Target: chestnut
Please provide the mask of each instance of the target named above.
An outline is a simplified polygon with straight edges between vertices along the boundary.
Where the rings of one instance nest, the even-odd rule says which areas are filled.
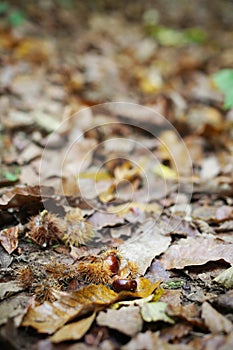
[[[115,292],[128,291],[134,292],[136,290],[137,286],[137,281],[132,279],[133,280],[123,279],[115,279],[112,284],[112,288]]]
[[[117,274],[119,270],[120,266],[120,260],[118,256],[114,253],[112,253],[108,255],[104,260],[109,266],[109,268],[112,273],[113,274]]]

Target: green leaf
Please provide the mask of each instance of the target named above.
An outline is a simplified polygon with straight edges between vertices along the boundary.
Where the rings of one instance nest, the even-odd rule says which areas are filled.
[[[221,92],[223,92],[224,96],[224,108],[227,109],[232,108],[233,106],[233,69],[223,69],[213,74],[213,80],[216,85]]]
[[[8,11],[9,7],[9,4],[7,2],[4,2],[0,3],[0,14],[4,14]]]
[[[205,31],[200,28],[194,27],[192,28],[188,28],[185,32],[186,37],[189,42],[191,43],[195,43],[200,44],[204,43],[206,39],[206,35]]]
[[[163,321],[168,323],[173,324],[174,322],[174,320],[167,315],[165,311],[167,306],[166,303],[162,302],[149,302],[151,303],[143,304],[141,308],[141,313],[144,320],[144,321],[149,322]]]
[[[62,7],[69,10],[70,9],[72,9],[74,5],[72,0],[57,0],[58,4]]]
[[[9,181],[10,181],[14,182],[18,180],[18,175],[15,174],[10,172],[8,172],[5,174],[5,178]]]
[[[148,25],[147,28],[148,33],[158,41],[161,45],[166,46],[175,46],[180,47],[185,46],[191,44],[202,44],[206,39],[206,34],[202,29],[197,27],[189,28],[185,30],[181,30],[167,27],[159,25]]]
[[[183,282],[182,280],[178,280],[176,281],[172,281],[167,283],[163,283],[164,288],[169,289],[178,289],[182,287],[183,286]]]
[[[23,12],[18,10],[15,10],[11,11],[8,17],[9,22],[12,27],[16,27],[22,25],[23,23],[26,19],[26,18]]]

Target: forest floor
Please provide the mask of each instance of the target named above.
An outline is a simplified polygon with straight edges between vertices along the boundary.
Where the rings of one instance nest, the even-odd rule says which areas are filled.
[[[188,1],[130,1],[123,5],[108,1],[91,1],[83,2],[50,0],[26,3],[7,1],[0,4],[0,300],[0,349],[19,350],[95,350],[144,350],[233,350],[233,175],[233,110],[224,105],[224,96],[216,86],[215,73],[227,68],[233,68],[233,51],[231,45],[233,38],[233,2],[227,1]]]

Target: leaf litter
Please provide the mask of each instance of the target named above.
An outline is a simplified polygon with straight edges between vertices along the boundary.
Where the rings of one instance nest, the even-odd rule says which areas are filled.
[[[43,347],[50,349],[185,349],[231,349],[233,345],[232,330],[232,208],[233,204],[232,159],[232,71],[230,42],[232,35],[232,5],[226,0],[210,7],[198,1],[187,7],[180,3],[177,7],[159,0],[154,4],[118,4],[84,5],[64,1],[42,5],[4,3],[1,9],[0,49],[2,58],[0,69],[1,95],[0,156],[0,296],[0,348],[31,349],[32,342],[37,350]],[[130,109],[118,104],[100,105],[107,101],[131,101]],[[161,113],[166,119],[154,116],[154,111]],[[202,8],[204,17],[194,16]],[[177,131],[167,127],[169,120]],[[152,109],[139,109],[138,104]]]

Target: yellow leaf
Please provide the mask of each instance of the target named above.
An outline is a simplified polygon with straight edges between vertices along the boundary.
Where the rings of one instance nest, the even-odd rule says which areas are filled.
[[[99,196],[99,198],[102,203],[106,203],[112,201],[114,198],[115,200],[116,194],[115,189],[116,191],[116,185],[114,184],[110,186],[109,187],[107,190],[102,192]]]
[[[160,177],[166,179],[176,180],[178,179],[178,175],[177,174],[174,170],[169,167],[162,164],[158,164],[153,168],[153,172]]]
[[[82,319],[76,322],[66,325],[56,332],[53,336],[49,338],[50,341],[54,343],[58,343],[63,341],[72,340],[78,340],[84,336],[89,329],[93,322],[95,318],[96,314],[94,312],[92,315],[87,318]]]
[[[78,178],[83,179],[89,179],[99,182],[97,181],[111,180],[112,178],[110,174],[106,171],[98,171],[94,172],[82,172],[78,174]]]
[[[121,205],[113,206],[108,207],[107,211],[111,213],[117,214],[119,216],[123,216],[129,212],[135,210],[135,209],[139,209],[148,213],[151,212],[160,213],[161,211],[161,210],[160,206],[156,203],[147,203],[133,202],[129,203],[130,202],[122,204]]]

